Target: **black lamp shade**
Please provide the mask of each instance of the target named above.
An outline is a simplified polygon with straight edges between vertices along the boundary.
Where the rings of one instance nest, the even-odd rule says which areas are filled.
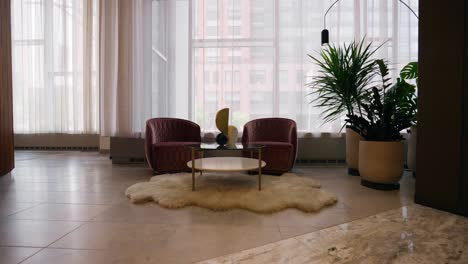
[[[323,29],[321,33],[321,43],[322,45],[330,43],[329,42],[329,31],[327,29]]]

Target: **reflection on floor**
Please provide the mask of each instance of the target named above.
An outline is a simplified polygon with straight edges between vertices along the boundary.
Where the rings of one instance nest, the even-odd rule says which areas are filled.
[[[412,204],[414,187],[414,179],[407,173],[401,183],[402,187],[400,191],[381,192],[360,186],[358,177],[347,176],[345,166],[297,167],[294,171],[299,175],[319,180],[325,190],[335,193],[339,200],[337,204],[314,214],[308,214],[292,209],[269,215],[262,215],[240,210],[216,212],[194,207],[175,210],[164,209],[153,203],[141,205],[131,204],[123,194],[126,187],[136,182],[148,180],[152,175],[151,171],[143,165],[112,165],[107,156],[91,152],[61,152],[17,151],[16,168],[11,174],[0,178],[0,263],[88,263],[190,263],[218,257],[334,226]],[[343,249],[337,245],[337,257],[343,256]]]
[[[418,205],[410,205],[404,207],[333,227],[288,239],[256,248],[202,262],[199,264],[232,263],[287,263],[291,264],[300,263],[439,263],[468,263],[468,218],[454,215]]]

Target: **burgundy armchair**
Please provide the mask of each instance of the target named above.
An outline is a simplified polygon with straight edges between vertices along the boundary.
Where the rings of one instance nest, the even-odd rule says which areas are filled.
[[[190,121],[176,118],[154,118],[147,121],[146,126],[145,150],[147,160],[150,166],[155,173],[173,173],[175,172],[190,171],[186,164],[191,158],[191,151],[189,146],[196,146],[201,144],[201,134],[199,125]]]
[[[297,129],[296,122],[292,120],[283,118],[265,118],[253,120],[245,124],[242,137],[242,144],[258,144],[265,145],[265,147],[262,151],[262,159],[267,163],[262,172],[268,173],[280,174],[291,170],[295,162],[297,151]],[[245,152],[243,155],[250,158],[250,153]],[[258,157],[256,153],[254,153],[254,158]]]

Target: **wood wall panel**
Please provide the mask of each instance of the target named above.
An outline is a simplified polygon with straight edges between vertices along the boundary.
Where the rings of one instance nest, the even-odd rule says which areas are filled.
[[[468,1],[464,0],[441,1],[437,0],[425,0],[419,2],[419,13],[420,17],[419,32],[419,86],[418,111],[417,172],[416,180],[415,201],[420,204],[468,216],[468,166],[467,161],[468,149],[468,133],[467,129],[468,115],[467,107],[468,67],[467,7]]]
[[[14,150],[13,127],[12,87],[12,71],[11,48],[11,17],[10,0],[1,0],[0,3],[0,176],[10,172],[14,167]]]
[[[464,68],[463,87],[462,91],[463,95],[462,101],[463,111],[463,128],[462,133],[463,137],[462,142],[462,146],[461,163],[463,164],[462,173],[462,180],[460,185],[459,192],[463,195],[459,202],[462,214],[468,216],[468,4],[465,0],[464,11],[464,32],[465,30],[464,39]]]

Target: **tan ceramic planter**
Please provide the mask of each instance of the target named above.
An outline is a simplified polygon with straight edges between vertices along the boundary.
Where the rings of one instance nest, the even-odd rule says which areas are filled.
[[[346,128],[346,163],[348,167],[348,170],[349,174],[355,175],[359,175],[358,166],[359,168],[359,141],[361,140],[361,136],[356,132],[350,128]]]
[[[389,142],[367,141],[360,141],[359,150],[359,171],[362,179],[373,183],[382,184],[397,184],[402,176],[404,167],[404,148],[403,143],[399,141]]]
[[[409,169],[414,173],[416,173],[416,151],[417,131],[417,127],[415,126],[411,126],[410,131],[410,133],[408,141],[407,163],[408,169]]]

